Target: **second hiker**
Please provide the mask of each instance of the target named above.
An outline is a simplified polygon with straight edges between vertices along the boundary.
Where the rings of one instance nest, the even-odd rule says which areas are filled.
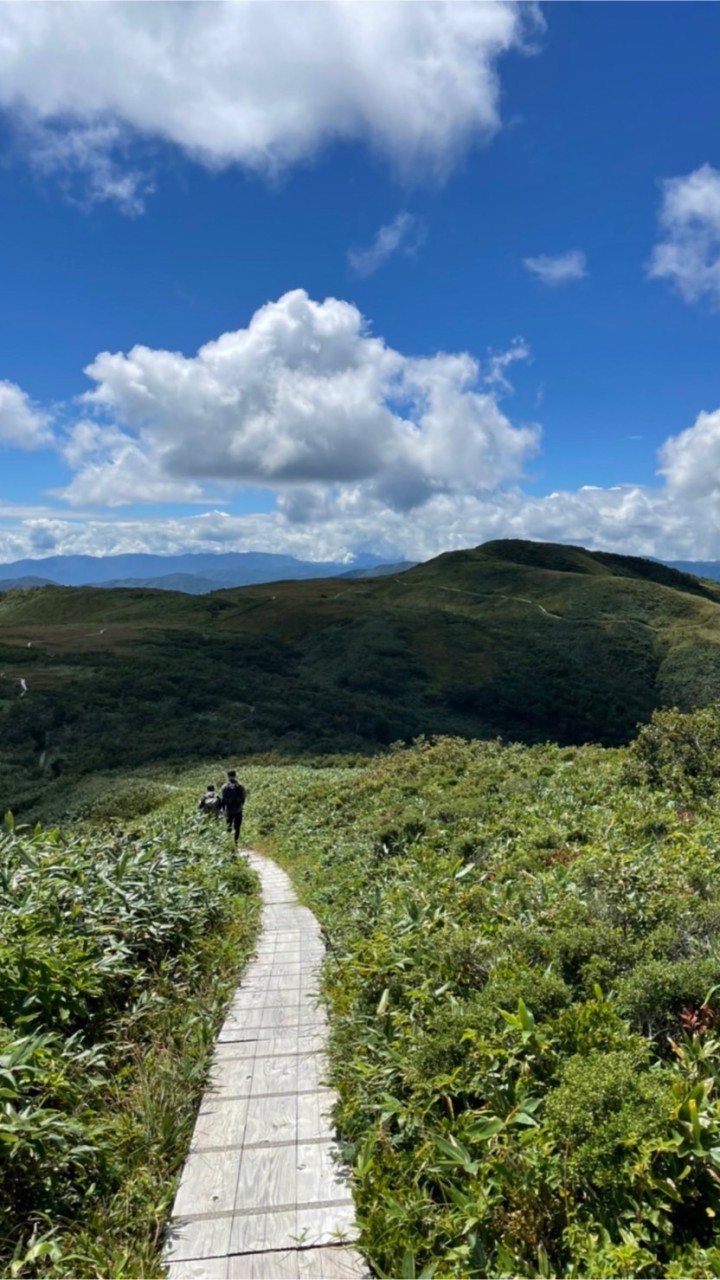
[[[220,797],[216,792],[213,784],[208,784],[205,792],[198,805],[198,810],[207,816],[218,817],[221,811],[221,802]]]

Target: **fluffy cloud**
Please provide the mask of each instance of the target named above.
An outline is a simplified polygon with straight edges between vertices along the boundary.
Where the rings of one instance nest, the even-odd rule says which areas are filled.
[[[36,449],[51,443],[52,437],[50,416],[32,404],[26,393],[17,385],[8,381],[0,380],[0,443],[23,449]]]
[[[392,222],[381,227],[377,233],[373,243],[366,249],[350,249],[347,255],[348,263],[355,274],[360,277],[366,277],[374,273],[390,256],[399,251],[406,255],[411,255],[416,252],[425,237],[425,229],[415,216],[403,211]]]
[[[191,356],[139,346],[126,353],[100,353],[86,371],[97,385],[84,398],[100,419],[78,423],[69,433],[64,456],[77,473],[63,495],[74,504],[100,501],[109,504],[198,498],[207,484],[222,488],[259,485],[285,492],[289,510],[307,506],[307,497],[286,492],[319,485],[330,489],[360,486],[365,499],[376,497],[395,510],[406,511],[437,494],[490,490],[521,476],[525,462],[537,449],[540,431],[534,426],[513,426],[502,411],[492,388],[483,387],[481,369],[468,354],[442,354],[420,359],[408,357],[369,335],[360,312],[350,303],[330,298],[319,304],[298,289],[259,309],[246,329],[226,333]],[[494,384],[508,358],[493,356],[487,376]],[[527,350],[514,346],[511,358],[526,357]]]
[[[329,0],[322,4],[253,3],[248,0],[154,4],[8,3],[3,5],[3,37],[0,43],[0,102],[27,130],[52,125],[38,136],[43,166],[66,170],[73,160],[88,173],[97,198],[108,199],[122,178],[110,153],[118,146],[118,128],[127,128],[139,137],[164,139],[210,167],[238,163],[266,173],[312,155],[321,145],[338,138],[362,139],[406,170],[420,167],[444,170],[473,136],[490,135],[499,125],[497,59],[509,50],[526,47],[529,34],[541,21],[535,4],[493,0],[481,3],[363,4]],[[116,193],[121,204],[140,200],[136,178]]]
[[[720,172],[707,163],[688,175],[663,181],[663,196],[659,219],[664,238],[654,247],[648,268],[649,277],[668,280],[688,303],[706,298],[715,305],[720,305]]]
[[[56,553],[95,553],[253,550],[283,551],[308,560],[345,560],[363,549],[392,559],[419,558],[505,536],[575,543],[638,555],[693,559],[720,558],[720,410],[700,414],[692,427],[668,439],[659,452],[663,482],[655,488],[631,485],[554,492],[544,496],[529,496],[518,486],[501,483],[506,465],[482,488],[458,483],[459,468],[477,445],[474,397],[482,394],[467,388],[478,373],[468,357],[442,356],[433,361],[407,362],[419,387],[424,374],[435,394],[431,414],[449,414],[455,443],[446,454],[432,428],[411,428],[422,445],[417,468],[440,476],[430,490],[421,482],[424,502],[414,506],[416,473],[409,469],[403,480],[383,474],[335,483],[323,478],[279,485],[275,510],[245,514],[213,510],[182,517],[124,517],[94,507],[61,513],[54,508],[0,504],[0,561]],[[89,503],[135,502],[154,491],[158,500],[202,500],[202,488],[190,477],[174,479],[161,470],[162,450],[154,456],[119,427],[88,419],[76,424],[64,447],[67,461],[75,467]],[[115,405],[127,396],[125,357],[117,358],[115,385],[99,382],[95,398]],[[147,377],[132,386],[134,416],[140,420],[161,391],[162,377],[149,390]],[[505,377],[506,359],[493,356],[479,382]],[[363,335],[354,341],[374,343],[382,361],[404,360]],[[302,307],[317,308],[316,320],[329,320],[326,311],[301,296]],[[195,372],[180,381],[189,391]],[[517,359],[527,354],[521,343],[516,343]],[[479,438],[488,444],[486,420]],[[443,479],[443,467],[449,468],[452,484]],[[503,422],[500,439],[513,429]],[[168,353],[148,353],[176,361]],[[469,430],[469,443],[462,440],[463,429]],[[390,501],[384,483],[394,489]],[[212,379],[202,373],[206,389]]]
[[[679,559],[720,559],[720,505],[713,499],[685,500],[665,489],[619,486],[607,489],[588,487],[533,498],[515,488],[486,495],[434,495],[423,508],[401,514],[358,492],[344,492],[337,500],[319,495],[310,520],[300,523],[284,510],[243,515],[214,511],[178,518],[71,517],[0,509],[0,562],[52,553],[115,554],[144,551],[162,554],[197,551],[260,550],[289,553],[306,560],[348,560],[356,551],[367,550],[391,560],[428,558],[443,551],[475,545],[489,539],[513,537],[572,543],[623,553]]]
[[[692,499],[717,495],[720,490],[720,409],[710,413],[701,412],[692,427],[667,440],[659,450],[660,472],[665,478],[669,489],[674,493]]]
[[[605,488],[589,486],[532,498],[515,485],[478,491],[437,486],[420,506],[401,508],[388,502],[379,483],[357,480],[338,485],[314,481],[280,488],[275,511],[242,515],[215,510],[177,518],[156,517],[138,519],[81,511],[61,514],[45,508],[0,507],[0,561],[55,551],[109,554],[132,551],[156,552],[250,550],[283,551],[308,560],[343,560],[364,549],[388,558],[426,558],[446,550],[473,545],[492,538],[516,537],[575,543],[621,552],[669,558],[720,558],[720,410],[700,415],[693,426],[666,441],[659,453],[664,483],[654,488],[632,485]],[[72,457],[79,467],[100,447],[104,428],[88,421],[76,427]],[[140,479],[144,469],[138,464],[135,473]],[[118,435],[112,449],[121,449]]]
[[[54,440],[75,476],[65,493],[75,505],[67,509],[0,504],[0,561],[64,551],[109,554],[129,551],[250,550],[285,551],[307,560],[343,560],[364,549],[391,559],[422,558],[501,536],[543,539],[668,558],[720,559],[720,410],[700,413],[692,426],[665,441],[658,456],[661,479],[656,486],[590,487],[531,497],[520,488],[523,466],[539,446],[538,428],[510,424],[497,397],[509,389],[508,369],[530,355],[521,339],[479,364],[467,354],[440,354],[422,360],[401,354],[370,334],[355,306],[332,298],[318,304],[298,290],[260,309],[246,329],[223,335],[192,357],[138,346],[126,354],[100,353],[88,370],[95,387],[85,395],[87,414]],[[50,443],[50,419],[14,384],[0,381],[0,439],[13,446]],[[150,515],[141,519],[113,513],[111,507],[148,502],[216,504],[219,498],[229,510],[204,510],[181,518]],[[233,509],[234,491],[258,484],[274,494],[274,510],[239,514]]]
[[[90,502],[95,506],[119,506],[147,502],[194,502],[202,499],[202,487],[189,477],[174,478],[163,472],[161,458],[150,454],[135,439],[111,424],[103,424],[90,420],[82,420],[75,423],[59,446],[65,461],[79,474],[64,494],[74,503],[80,494],[80,500]]]
[[[523,265],[544,284],[551,286],[556,286],[585,277],[587,273],[587,262],[585,253],[577,248],[555,256],[541,255],[534,257],[528,257],[523,260]]]

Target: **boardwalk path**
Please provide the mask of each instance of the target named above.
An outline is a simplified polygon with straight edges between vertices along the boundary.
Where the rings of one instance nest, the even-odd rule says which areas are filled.
[[[261,877],[264,903],[258,950],[237,991],[217,1043],[209,1090],[203,1099],[174,1209],[166,1256],[169,1280],[353,1280],[369,1274],[360,1256],[349,1244],[355,1234],[353,1203],[348,1185],[333,1159],[332,1131],[327,1113],[334,1096],[323,1084],[327,1027],[324,1013],[317,1005],[316,969],[324,954],[318,926],[311,912],[298,904],[288,877],[269,859],[251,853],[250,862]]]

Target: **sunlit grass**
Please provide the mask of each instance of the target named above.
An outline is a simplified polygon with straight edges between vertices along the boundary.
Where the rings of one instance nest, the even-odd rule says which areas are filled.
[[[687,806],[687,791],[674,776],[695,758],[684,754],[665,791],[623,783],[624,753],[596,748],[518,747],[443,740],[392,753],[360,773],[319,775],[299,768],[269,772],[254,782],[249,833],[273,850],[322,924],[329,946],[324,985],[332,1018],[331,1074],[341,1096],[336,1118],[346,1157],[353,1163],[362,1246],[380,1276],[714,1276],[720,1273],[720,1098],[720,1001],[720,830],[716,799]],[[672,716],[647,743],[653,750],[656,734],[681,732]]]

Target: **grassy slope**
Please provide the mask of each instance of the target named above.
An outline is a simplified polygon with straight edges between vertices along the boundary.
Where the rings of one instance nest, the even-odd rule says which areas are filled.
[[[720,1043],[713,1032],[720,1019],[716,984],[720,983],[720,826],[713,806],[690,815],[673,797],[622,784],[622,753],[593,748],[515,747],[445,740],[388,756],[352,777],[300,769],[250,770],[249,835],[274,851],[323,925],[330,946],[325,978],[333,1029],[331,1072],[341,1097],[337,1118],[347,1157],[354,1162],[362,1244],[381,1276],[415,1275],[429,1263],[439,1276],[715,1276],[720,1274]]]
[[[6,746],[5,775],[0,764],[0,807],[11,802],[31,811],[47,787],[90,770],[124,767],[173,756],[373,750],[380,744],[430,731],[521,739],[621,743],[657,704],[690,706],[720,697],[720,590],[658,564],[544,544],[501,542],[447,555],[395,577],[353,581],[345,579],[273,584],[194,597],[158,591],[43,588],[0,597],[0,721]],[[30,692],[21,698],[19,677],[26,679]]]

